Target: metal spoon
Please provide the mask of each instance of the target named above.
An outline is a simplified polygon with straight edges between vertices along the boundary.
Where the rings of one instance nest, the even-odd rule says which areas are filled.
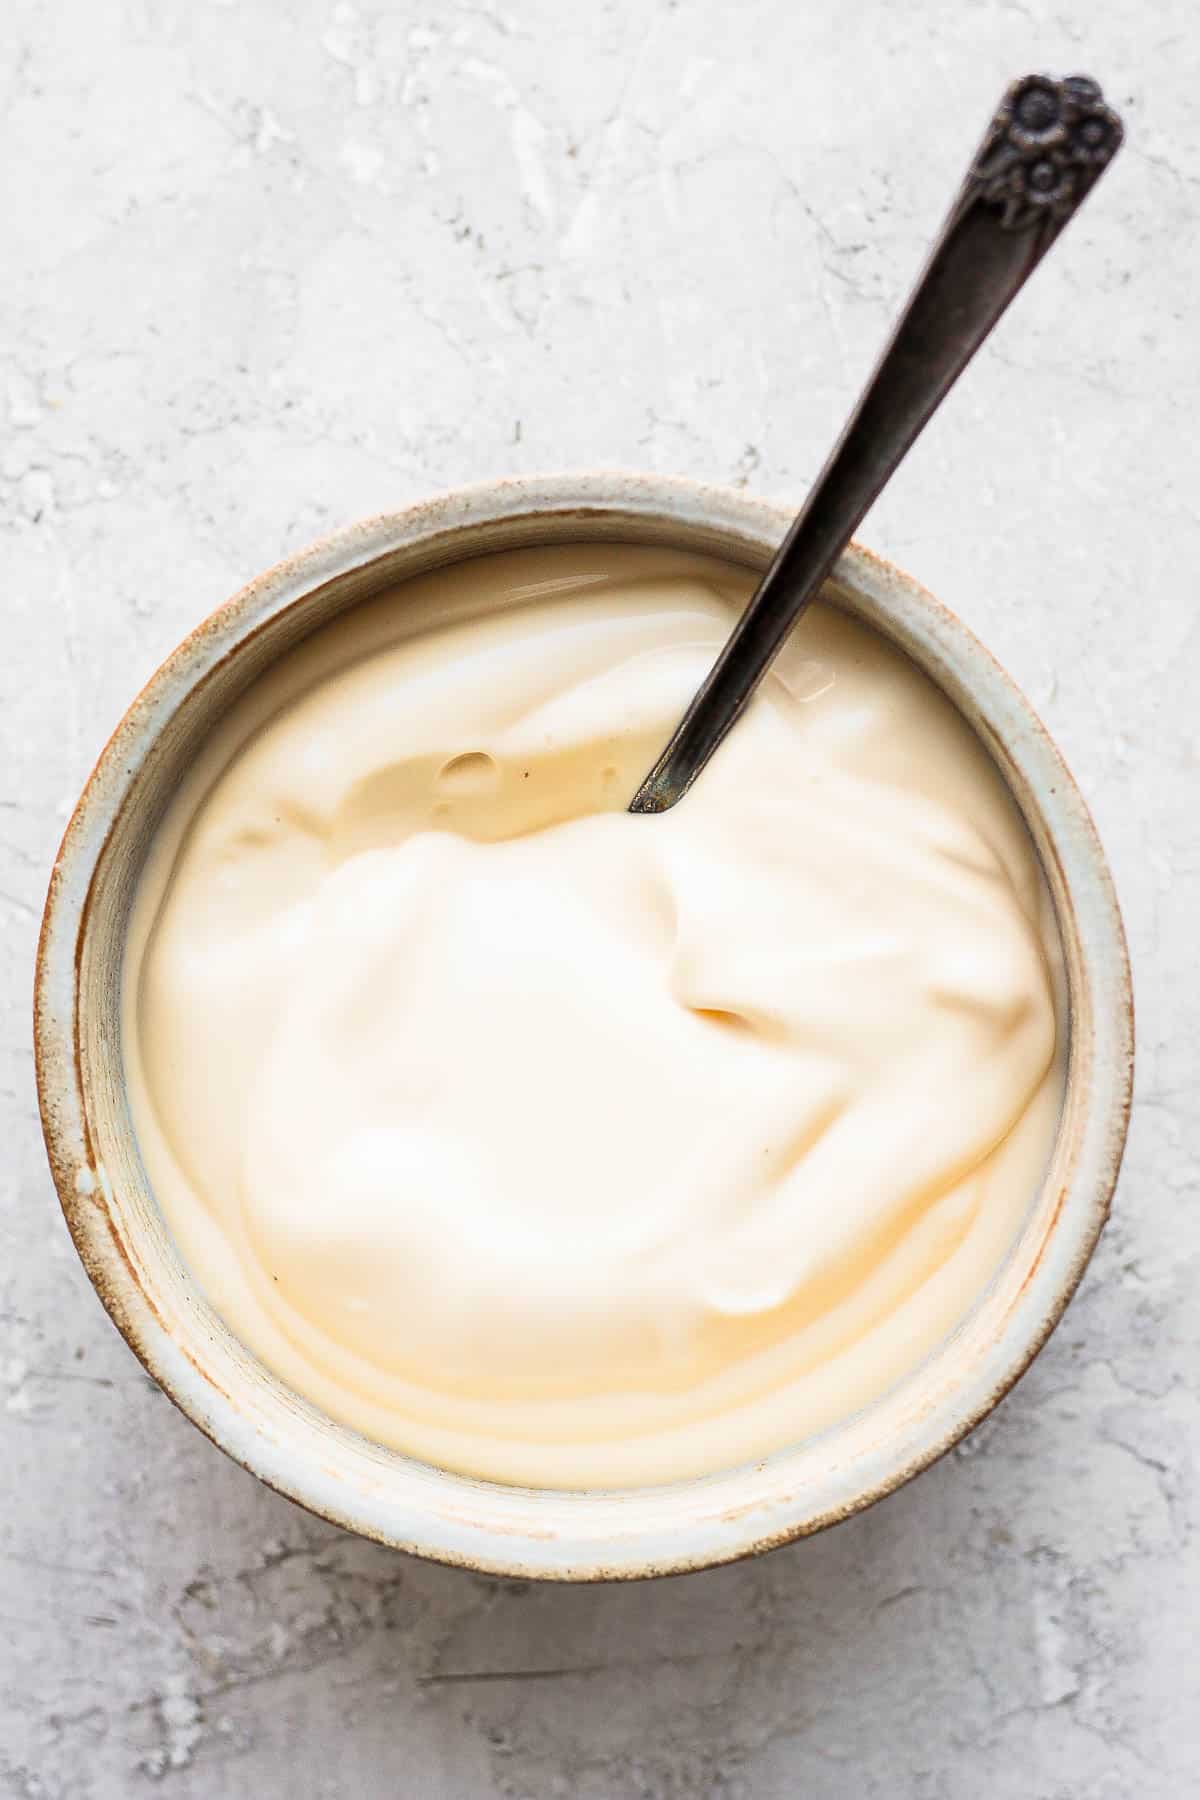
[[[629,805],[633,813],[662,813],[682,797],[740,715],[793,625],[818,591],[859,522],[981,343],[1078,207],[1123,141],[1123,125],[1091,78],[1027,76],[1009,86],[905,309],[860,400],[780,549],[673,736]]]

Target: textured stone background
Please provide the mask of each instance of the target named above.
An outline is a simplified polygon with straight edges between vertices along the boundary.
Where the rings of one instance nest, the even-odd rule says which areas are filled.
[[[1200,911],[1195,263],[1200,176],[1196,25],[1190,0],[1056,4],[778,0],[478,0],[6,0],[0,9],[2,693],[0,1156],[0,1792],[44,1800],[125,1800],[157,1784],[179,1800],[352,1800],[375,1795],[804,1800],[1177,1800],[1200,1791],[1200,1661],[1196,1658],[1200,1144],[1196,924]],[[1042,709],[1092,801],[1119,880],[1136,965],[1141,1033],[1137,1110],[1115,1217],[1079,1298],[1036,1368],[980,1434],[915,1485],[843,1529],[747,1566],[642,1588],[540,1591],[423,1566],[340,1535],[272,1496],[206,1444],[145,1379],[91,1296],[58,1217],[36,1127],[27,1020],[34,933],[54,844],[98,746],[142,679],[197,618],[257,570],[331,526],[461,480],[508,471],[619,464],[678,470],[798,498],[815,472],[1004,79],[1036,66],[1095,71],[1127,115],[1131,141],[1119,164],[916,451],[862,535],[923,578],[982,634]]]

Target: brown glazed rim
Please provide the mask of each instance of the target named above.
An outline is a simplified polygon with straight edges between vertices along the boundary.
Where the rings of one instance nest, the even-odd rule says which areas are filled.
[[[1111,877],[1090,816],[1055,746],[1020,692],[967,629],[908,576],[856,545],[838,563],[828,597],[896,642],[949,695],[988,747],[1027,822],[1051,887],[1063,943],[1070,1025],[1067,1095],[1052,1165],[1018,1242],[993,1284],[955,1334],[890,1394],[829,1432],[751,1465],[663,1488],[569,1493],[511,1488],[452,1475],[366,1442],[293,1395],[240,1346],[187,1276],[148,1191],[123,1099],[117,994],[121,942],[129,895],[166,794],[204,731],[260,670],[316,625],[409,573],[518,544],[601,540],[669,544],[763,567],[790,521],[792,510],[672,477],[607,473],[498,481],[468,488],[348,527],[264,573],[201,624],[151,677],[105,746],[68,825],[51,877],[37,956],[34,1032],[40,1110],[51,1169],[73,1240],[101,1301],[148,1372],[213,1442],[275,1489],[337,1525],[433,1559],[501,1575],[568,1580],[621,1579],[693,1570],[771,1548],[849,1517],[919,1473],[982,1419],[1028,1367],[1077,1287],[1106,1218],[1123,1151],[1132,1085],[1133,1023],[1129,962]]]

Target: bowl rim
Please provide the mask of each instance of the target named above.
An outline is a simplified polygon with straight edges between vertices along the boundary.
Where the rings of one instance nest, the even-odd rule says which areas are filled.
[[[185,1343],[143,1283],[117,1220],[113,1191],[93,1152],[79,1034],[80,966],[93,881],[137,768],[184,697],[263,625],[336,578],[367,567],[392,551],[460,537],[459,556],[487,553],[466,543],[472,530],[511,521],[573,523],[576,541],[619,520],[696,534],[710,528],[768,553],[792,521],[790,508],[684,478],[618,471],[509,478],[467,486],[350,524],[267,569],[200,623],[162,663],[124,713],[85,784],[53,865],[38,944],[34,1000],[34,1050],[41,1121],[53,1178],[75,1246],[106,1310],[149,1374],[211,1441],[269,1486],[340,1527],[429,1558],[493,1574],[565,1580],[624,1579],[712,1567],[809,1534],[860,1511],[922,1471],[978,1424],[1026,1370],[1059,1319],[1080,1280],[1107,1217],[1124,1149],[1132,1089],[1133,1009],[1128,953],[1111,875],[1088,810],[1055,744],[1018,687],[961,621],[909,576],[855,542],[840,559],[832,580],[867,618],[896,627],[896,641],[941,683],[929,659],[964,672],[965,690],[981,709],[970,721],[1008,764],[1000,770],[1028,821],[1037,821],[1068,902],[1059,927],[1076,951],[1088,998],[1086,1067],[1070,1070],[1075,1118],[1071,1166],[1049,1206],[1041,1243],[1008,1298],[998,1331],[974,1349],[967,1373],[906,1419],[903,1434],[834,1466],[828,1479],[798,1480],[786,1453],[726,1476],[719,1505],[689,1504],[705,1483],[570,1496],[473,1483],[384,1452],[388,1464],[420,1473],[428,1492],[402,1504],[297,1455],[284,1430],[266,1427]],[[556,1530],[541,1519],[565,1500],[613,1514],[598,1531],[579,1531],[585,1515],[567,1507]],[[651,1499],[680,1501],[678,1523]],[[753,1495],[736,1505],[738,1476]]]

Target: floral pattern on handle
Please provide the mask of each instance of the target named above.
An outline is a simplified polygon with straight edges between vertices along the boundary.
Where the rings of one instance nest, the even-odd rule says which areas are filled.
[[[1019,231],[1051,220],[1057,227],[1065,221],[1115,153],[1124,138],[1120,117],[1105,103],[1099,85],[1087,76],[1073,76],[1060,80],[1032,74],[1013,84],[1002,102],[967,182],[975,197],[1001,209],[1003,227]]]

